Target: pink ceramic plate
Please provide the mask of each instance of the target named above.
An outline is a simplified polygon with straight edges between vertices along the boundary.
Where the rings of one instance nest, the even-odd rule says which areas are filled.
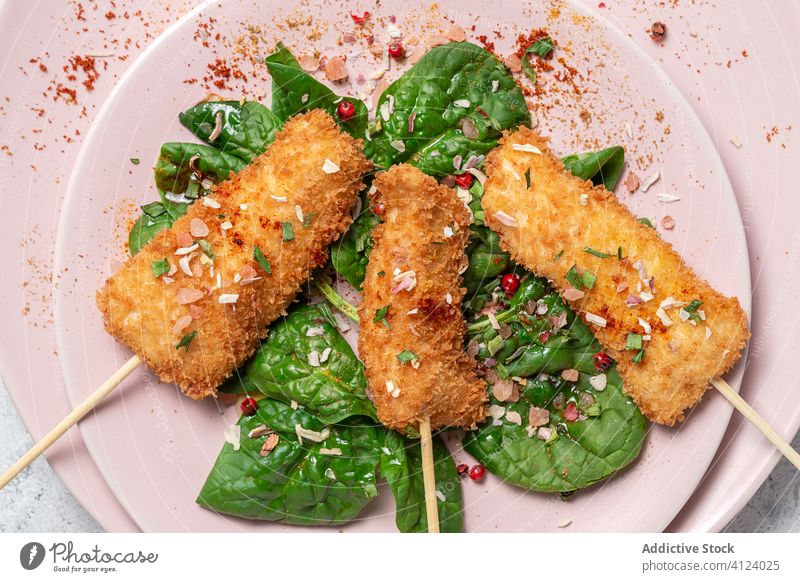
[[[209,75],[208,63],[237,53],[233,40],[249,31],[264,38],[267,45],[282,39],[300,54],[309,47],[308,34],[314,35],[313,47],[330,54],[341,32],[353,28],[348,14],[333,3],[315,9],[316,22],[328,24],[315,32],[302,26],[301,12],[265,6],[254,16],[251,2],[224,1],[202,7],[180,21],[146,51],[111,94],[89,133],[72,175],[59,228],[56,273],[68,266],[70,277],[62,277],[57,288],[56,320],[61,361],[71,401],[78,402],[131,355],[103,332],[93,294],[123,255],[131,203],[141,204],[156,198],[150,165],[163,141],[189,139],[177,122],[177,113],[205,95],[199,83],[185,83]],[[649,193],[622,197],[637,213],[660,220],[667,212],[676,219],[676,229],[663,233],[695,269],[725,293],[734,294],[749,308],[749,263],[739,212],[724,170],[705,131],[682,96],[642,52],[603,21],[567,4],[556,11],[506,2],[475,2],[474,14],[464,12],[463,3],[443,2],[440,10],[468,30],[468,39],[500,29],[505,39],[544,25],[559,42],[567,64],[582,72],[580,100],[570,87],[553,87],[539,101],[542,130],[552,136],[555,149],[562,153],[622,143],[641,177],[658,170],[663,178]],[[235,410],[221,411],[214,402],[197,403],[179,396],[173,387],[158,385],[146,370],[140,370],[81,427],[87,446],[112,490],[144,531],[281,530],[294,528],[265,523],[253,523],[219,516],[195,506],[195,497],[221,445],[223,429],[235,418]],[[466,524],[470,531],[552,531],[565,518],[572,519],[571,531],[658,531],[668,524],[694,490],[716,450],[730,416],[730,408],[719,398],[710,398],[693,412],[688,422],[678,430],[652,429],[641,459],[619,477],[575,496],[569,503],[554,503],[554,497],[523,492],[491,478],[479,486],[468,482],[464,487]],[[385,494],[347,531],[394,531],[392,499]],[[407,35],[423,35],[440,26],[449,27],[435,10],[396,11],[397,25]],[[216,92],[270,97],[258,67],[246,71],[247,81]],[[655,192],[677,193],[682,200],[667,207],[656,202]],[[301,24],[290,33],[273,25],[294,19]],[[497,38],[497,51],[506,55],[511,43]],[[208,36],[197,29],[199,25],[213,28]],[[738,373],[728,379],[738,387]],[[375,26],[379,35],[389,23]],[[526,22],[527,29],[507,22]],[[132,166],[130,158],[144,160]],[[359,57],[351,56],[354,69]]]

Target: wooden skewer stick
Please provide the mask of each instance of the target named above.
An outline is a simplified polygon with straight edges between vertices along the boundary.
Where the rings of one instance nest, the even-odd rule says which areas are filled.
[[[432,437],[431,432],[430,418],[426,417],[420,421],[419,426],[420,435],[421,439],[420,443],[422,456],[422,468],[428,530],[429,533],[440,533],[434,469]]]
[[[141,362],[139,356],[134,355],[96,390],[80,404],[66,417],[40,440],[0,477],[0,490],[24,469],[44,452],[70,428],[79,421],[122,382],[132,372],[138,367]]]
[[[779,435],[771,427],[741,396],[730,387],[726,381],[721,378],[714,378],[711,383],[728,401],[780,451],[796,468],[800,470],[800,455]]]

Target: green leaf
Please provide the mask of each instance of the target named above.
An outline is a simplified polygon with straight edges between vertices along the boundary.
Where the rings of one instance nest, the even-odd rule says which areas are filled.
[[[591,179],[595,185],[603,185],[608,191],[613,191],[621,176],[624,166],[624,149],[620,146],[615,146],[596,152],[590,152],[570,155],[562,159],[566,169],[576,176],[586,180]]]
[[[209,259],[214,260],[215,256],[213,252],[212,246],[206,239],[200,239],[196,241],[200,247],[202,251]]]
[[[355,220],[343,237],[331,247],[331,259],[335,270],[355,288],[361,291],[370,252],[373,245],[371,234],[372,229],[380,222],[377,216],[365,208]]]
[[[307,525],[338,525],[357,517],[368,503],[377,495],[376,474],[383,428],[364,418],[356,417],[328,427],[317,418],[302,409],[294,410],[286,404],[268,398],[260,401],[257,413],[252,417],[242,416],[238,423],[241,428],[240,450],[236,451],[229,442],[224,445],[197,499],[197,503],[216,512],[252,519]],[[249,438],[249,432],[264,424],[279,435],[278,445],[265,457],[260,454],[265,437]],[[323,442],[299,441],[295,431],[297,425],[309,430],[320,432],[327,428],[329,435]],[[342,455],[323,454],[338,449]]]
[[[609,258],[613,256],[612,254],[606,253],[599,251],[596,250],[589,247],[584,247],[584,252],[585,252],[592,255],[602,259]]]
[[[193,332],[183,335],[179,343],[175,345],[175,349],[185,348],[187,352],[191,344],[197,335],[198,331],[193,331]]]
[[[413,532],[427,532],[428,528],[425,506],[424,488],[422,471],[421,448],[418,441],[409,439],[393,431],[386,431],[380,465],[381,475],[386,479],[395,498],[396,506],[396,523],[399,530],[404,533]],[[463,531],[461,484],[455,465],[447,448],[437,434],[433,439],[434,469],[437,490],[444,497],[444,501],[437,496],[439,515],[440,531],[444,533],[457,533]]]
[[[383,307],[376,310],[373,320],[373,323],[377,323],[382,322],[387,328],[391,329],[387,320],[386,321],[386,317],[391,306],[392,305],[388,304]]]
[[[626,343],[625,350],[642,350],[642,342],[643,340],[642,335],[633,333],[628,333],[626,339]]]
[[[611,476],[626,466],[639,455],[646,433],[646,421],[636,406],[621,390],[622,380],[613,368],[607,372],[608,383],[604,391],[598,392],[590,386],[589,377],[597,372],[581,373],[578,383],[565,382],[556,376],[528,382],[516,403],[500,403],[492,398],[491,403],[519,413],[523,419],[527,419],[531,405],[547,409],[550,413],[551,425],[554,429],[549,442],[528,435],[525,422],[521,425],[511,423],[504,417],[500,425],[489,423],[465,435],[463,447],[490,471],[508,482],[526,489],[544,492],[565,492],[583,488]],[[589,418],[569,423],[563,416],[563,409],[554,405],[555,399],[576,398],[580,410],[581,395],[597,402],[587,405],[582,412]]]
[[[155,278],[157,278],[162,275],[169,272],[171,267],[168,259],[164,258],[163,259],[151,262],[151,269]]]
[[[152,205],[158,205],[163,211],[154,218],[147,213],[143,213],[141,217],[136,221],[131,229],[128,240],[129,252],[131,256],[136,255],[157,233],[170,227],[174,220],[167,212],[163,205],[159,202],[146,205],[153,212]]]
[[[655,229],[654,225],[650,219],[646,217],[642,217],[637,219],[639,223],[649,227],[650,228]]]
[[[210,101],[201,103],[179,114],[179,119],[182,124],[199,138],[219,150],[230,154],[248,163],[254,158],[264,152],[273,141],[281,122],[276,115],[256,101]],[[216,127],[218,115],[221,122],[221,131],[214,141],[209,140]]]
[[[365,152],[380,168],[407,161],[432,175],[454,174],[470,157],[484,156],[495,146],[503,131],[531,121],[523,94],[506,68],[494,55],[474,44],[459,42],[434,47],[382,93],[376,108],[380,129],[375,129],[365,147]],[[466,138],[463,129],[465,123],[474,133],[475,138]],[[403,143],[403,152],[394,147],[393,143]],[[409,131],[409,118],[413,115],[413,132]],[[453,164],[460,159],[459,168]],[[465,108],[462,102],[469,102]]]
[[[537,56],[540,58],[547,58],[555,47],[554,42],[547,36],[536,41],[526,49],[522,57],[522,68],[523,72],[532,82],[536,83],[536,72],[531,63],[530,56]]]
[[[253,254],[254,258],[259,266],[268,274],[272,274],[271,266],[268,260],[259,247],[256,245],[253,250]]]
[[[272,325],[269,335],[252,358],[236,372],[234,376],[220,387],[220,391],[228,393],[262,394],[286,403],[296,402],[326,423],[336,423],[346,418],[359,415],[376,418],[374,406],[367,396],[363,365],[355,355],[347,342],[339,333],[325,304],[297,306],[287,316]],[[309,365],[308,357],[312,351],[322,354],[329,349],[328,358],[318,366]]]
[[[190,195],[193,190],[202,188],[201,182],[205,179],[217,183],[227,179],[231,172],[235,173],[243,169],[246,164],[243,160],[209,146],[199,144],[170,142],[162,145],[159,158],[156,164],[155,173],[156,184],[160,191],[167,192],[177,195],[183,194],[187,198],[192,199]]]
[[[292,225],[290,222],[281,222],[282,230],[282,241],[286,242],[294,240],[294,235]]]
[[[396,355],[398,360],[402,363],[406,363],[415,361],[419,359],[419,355],[410,350],[404,350]]]
[[[578,270],[576,265],[572,265],[565,275],[565,279],[576,289],[581,289],[584,285],[584,279],[582,275]]]
[[[295,58],[282,42],[276,45],[276,51],[264,59],[272,79],[272,110],[281,123],[299,113],[319,108],[324,109],[337,121],[343,130],[358,138],[365,138],[368,120],[368,110],[362,101],[351,97],[345,98],[355,106],[356,112],[353,118],[346,121],[340,121],[336,111],[339,102],[342,98],[338,96],[326,86],[304,71]]]

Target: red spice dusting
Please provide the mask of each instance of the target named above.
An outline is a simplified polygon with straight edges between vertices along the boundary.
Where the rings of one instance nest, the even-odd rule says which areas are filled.
[[[218,58],[207,66],[211,74],[204,77],[204,81],[212,83],[217,89],[224,90],[230,89],[227,82],[233,79],[240,80],[247,83],[247,78],[241,70],[236,66],[230,66],[224,59]]]
[[[368,20],[370,16],[370,12],[366,11],[360,16],[354,13],[351,13],[351,18],[353,19],[354,23],[358,25],[362,25]]]
[[[116,18],[116,14],[112,11],[108,11],[105,15],[106,19],[111,20],[115,19]]]
[[[64,65],[64,71],[67,72],[71,66],[72,71],[82,71],[85,75],[85,79],[81,82],[88,91],[94,90],[94,83],[100,75],[96,68],[96,62],[94,57],[88,56],[83,57],[78,55],[69,58],[69,65]],[[68,74],[68,80],[76,80],[75,74]]]

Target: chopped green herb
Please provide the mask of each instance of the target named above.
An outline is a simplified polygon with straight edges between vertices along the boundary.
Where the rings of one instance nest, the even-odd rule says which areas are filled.
[[[373,319],[373,323],[377,323],[382,322],[388,329],[392,329],[386,319],[386,317],[390,308],[390,304],[383,307],[376,310],[375,315]]]
[[[697,299],[693,299],[690,303],[683,308],[686,312],[690,314],[690,319],[698,323],[702,322],[701,316],[697,313],[698,308],[704,303]]]
[[[419,359],[418,355],[414,352],[409,350],[404,350],[397,354],[397,358],[400,362],[405,363],[415,361]]]
[[[645,217],[643,217],[638,219],[638,222],[642,224],[651,228],[655,229],[654,225],[650,219]]]
[[[643,360],[644,354],[644,349],[642,349],[633,357],[632,361],[635,365],[639,363]]]
[[[602,259],[608,258],[613,256],[612,254],[604,253],[605,252],[598,251],[589,247],[584,247],[584,252],[585,252],[592,255]]]
[[[591,290],[594,286],[596,281],[596,276],[590,271],[587,270],[583,272],[582,278],[583,286]]]
[[[226,214],[222,213],[221,213],[217,215],[220,220],[226,218]]]
[[[141,206],[143,213],[149,217],[154,220],[161,216],[167,212],[166,207],[160,202],[154,202]]]
[[[550,434],[547,440],[546,439],[546,444],[550,444],[558,440],[559,436],[558,431],[554,429],[552,429]]]
[[[620,262],[623,258],[621,245],[617,250],[617,257]]]
[[[131,163],[135,165],[139,165],[140,163],[140,159],[138,158],[130,158]]]
[[[633,333],[628,333],[626,340],[626,350],[642,350],[642,335]]]
[[[282,227],[283,241],[290,241],[294,240],[294,235],[293,231],[292,224],[288,222],[281,222]]]
[[[305,213],[303,218],[302,225],[303,228],[306,228],[310,227],[313,221],[315,214],[316,213],[307,212],[309,213]]]
[[[196,241],[205,255],[212,260],[216,259],[212,249],[211,245],[206,239],[201,239]]]
[[[183,335],[179,343],[175,345],[175,349],[185,348],[185,351],[188,351],[190,345],[197,335],[197,330],[190,333]]]
[[[160,276],[166,273],[168,273],[171,267],[168,259],[164,258],[161,260],[151,262],[151,267],[154,277],[158,278]]]
[[[596,417],[600,416],[601,412],[601,408],[599,403],[595,402],[595,403],[589,406],[585,411],[586,416],[591,417]]]
[[[490,355],[494,356],[503,346],[505,342],[504,338],[498,335],[493,338],[487,342],[486,346],[488,350]]]
[[[376,276],[383,277],[386,275],[385,271],[379,271]]]
[[[684,307],[684,310],[688,312],[689,313],[695,313],[699,307],[703,304],[703,302],[697,299],[693,299],[689,304]]]
[[[258,265],[268,274],[272,274],[271,267],[270,263],[261,250],[258,246],[254,246],[253,253],[254,258]]]
[[[553,41],[547,36],[536,41],[530,46],[526,50],[522,57],[522,69],[524,73],[532,82],[536,83],[536,73],[531,62],[529,55],[534,55],[543,58],[547,58],[552,51],[555,45]]]
[[[563,256],[564,252],[565,251],[561,250],[553,257],[552,261],[555,262],[556,262]]]
[[[583,286],[584,282],[583,278],[577,269],[577,265],[573,265],[568,271],[565,276],[565,278],[575,289],[579,289]]]
[[[531,182],[531,174],[530,176],[531,171],[530,166],[525,173],[524,175],[526,180],[526,188],[530,190]]]

